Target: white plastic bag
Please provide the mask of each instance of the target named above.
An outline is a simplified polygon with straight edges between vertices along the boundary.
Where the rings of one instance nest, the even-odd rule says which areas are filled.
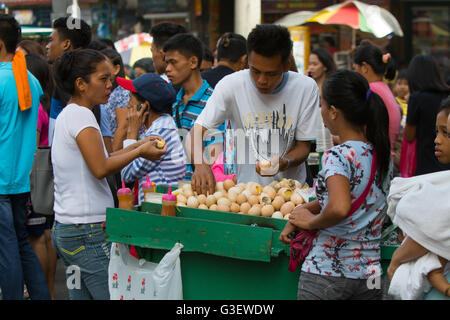
[[[127,245],[115,243],[111,247],[111,257],[109,267],[109,280],[110,300],[183,300],[181,273],[179,256],[183,245],[177,242],[172,250],[165,255],[159,264],[145,261],[144,259],[138,260],[134,257],[130,255]]]

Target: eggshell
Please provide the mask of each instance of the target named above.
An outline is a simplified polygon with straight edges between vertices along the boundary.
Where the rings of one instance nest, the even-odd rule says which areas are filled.
[[[251,205],[247,202],[245,202],[241,204],[240,208],[240,212],[245,213],[243,214],[247,214],[251,208]]]
[[[229,207],[231,206],[231,202],[228,198],[222,197],[217,200],[217,205],[220,206],[225,206]]]
[[[187,198],[183,195],[179,194],[177,197],[177,202],[186,204],[187,202]]]
[[[248,212],[249,215],[260,216],[261,214],[261,208],[257,205],[256,205],[252,207]]]
[[[283,215],[283,216],[290,213],[294,210],[295,206],[295,204],[289,201],[284,204],[283,205],[280,209],[280,210]]]
[[[261,215],[265,217],[271,217],[275,210],[274,209],[272,205],[265,205],[261,210]]]
[[[254,205],[259,204],[260,201],[258,196],[254,195],[250,196],[248,199],[248,203],[253,206]]]
[[[231,212],[238,213],[240,210],[240,205],[236,203],[232,203],[230,207]]]
[[[265,186],[262,191],[263,193],[267,194],[270,198],[272,200],[275,198],[276,194],[276,192],[274,188],[270,186]]]
[[[285,202],[284,198],[281,196],[276,196],[274,200],[271,202],[273,203],[271,203],[275,210],[280,210],[280,209]]]
[[[230,207],[226,205],[218,205],[218,206],[217,210],[219,211],[226,212],[230,212]]]
[[[304,203],[304,200],[302,196],[296,192],[294,192],[291,197],[291,201],[296,205],[300,205]]]
[[[209,207],[211,207],[211,205],[216,204],[217,200],[215,196],[213,195],[209,195],[206,199],[206,200],[205,204]]]
[[[247,196],[246,198],[245,194],[241,193],[237,196],[236,202],[240,205],[244,203],[245,202],[247,202]]]
[[[235,184],[232,180],[228,179],[224,181],[223,184],[223,185],[225,189],[225,190],[229,191],[228,190],[235,186]]]
[[[273,213],[272,218],[283,219],[283,214],[279,211]]]
[[[197,196],[197,197],[199,204],[205,204],[206,202],[207,197],[205,195],[201,194]]]

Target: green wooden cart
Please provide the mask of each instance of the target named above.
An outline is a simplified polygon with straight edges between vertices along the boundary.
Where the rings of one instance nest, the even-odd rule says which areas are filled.
[[[108,241],[122,243],[136,246],[139,255],[152,262],[158,262],[179,241],[184,247],[180,256],[183,286],[183,298],[189,300],[296,300],[300,267],[295,273],[288,271],[290,247],[278,240],[286,220],[181,207],[177,212],[177,217],[160,216],[161,205],[144,202],[141,207],[136,207],[134,211],[110,208],[107,209],[106,232]],[[382,249],[383,269],[388,266],[391,253],[388,249],[383,256]]]

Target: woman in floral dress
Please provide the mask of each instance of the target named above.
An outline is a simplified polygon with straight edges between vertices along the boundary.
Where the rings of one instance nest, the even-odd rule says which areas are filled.
[[[337,72],[328,78],[323,85],[321,111],[324,123],[331,133],[340,137],[341,144],[336,146],[325,152],[322,161],[322,169],[319,173],[315,188],[317,200],[295,208],[280,237],[280,241],[291,243],[290,234],[295,231],[310,230],[311,248],[302,265],[298,294],[299,300],[324,299],[328,300],[345,299],[382,299],[381,283],[380,246],[381,231],[385,214],[386,201],[392,177],[392,167],[388,129],[389,125],[388,113],[381,98],[369,88],[368,81],[354,71],[343,70]]]

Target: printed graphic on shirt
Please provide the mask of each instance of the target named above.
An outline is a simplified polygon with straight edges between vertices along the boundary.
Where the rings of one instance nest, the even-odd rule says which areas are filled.
[[[275,157],[283,157],[289,150],[294,140],[295,132],[295,127],[293,126],[294,118],[286,116],[286,105],[283,105],[282,114],[276,110],[268,113],[261,112],[255,113],[249,113],[243,116],[242,120],[246,135],[249,139],[252,150],[259,160],[270,160]]]

